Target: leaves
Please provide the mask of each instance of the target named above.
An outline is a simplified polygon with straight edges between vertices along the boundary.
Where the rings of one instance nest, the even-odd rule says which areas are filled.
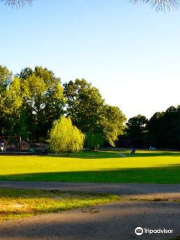
[[[60,119],[55,121],[51,130],[50,135],[50,148],[53,152],[57,153],[62,152],[76,152],[82,149],[83,149],[84,138],[84,134],[82,134],[80,130],[76,127],[72,125],[72,122],[70,118],[67,118],[63,116]]]
[[[153,7],[158,11],[164,11],[169,10],[167,11],[173,10],[178,8],[180,4],[180,1],[178,0],[130,0],[131,2],[136,3],[143,3],[148,4]]]
[[[0,0],[2,2],[6,4],[7,5],[14,7],[22,7],[28,4],[32,4],[34,0]]]
[[[114,146],[114,143],[117,139],[118,135],[122,133],[124,128],[123,124],[125,120],[124,116],[118,107],[106,105],[104,100],[99,92],[99,90],[83,79],[76,79],[75,82],[71,81],[64,85],[64,93],[67,99],[67,115],[71,117],[74,123],[80,130],[86,134],[86,146],[92,149],[96,149],[103,145],[106,140],[111,146]]]

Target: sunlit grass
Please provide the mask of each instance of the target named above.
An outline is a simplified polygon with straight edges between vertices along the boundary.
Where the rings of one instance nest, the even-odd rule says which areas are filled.
[[[17,218],[28,217],[38,215],[45,213],[52,213],[59,212],[72,209],[81,208],[85,208],[94,206],[98,204],[102,204],[107,203],[114,200],[119,200],[119,197],[111,195],[103,194],[87,194],[69,193],[57,191],[29,190],[22,190],[4,189],[0,189],[0,221],[8,220]]]
[[[158,183],[180,183],[180,152],[144,151],[137,151],[135,155],[130,155],[130,151],[123,151],[121,152],[82,152],[75,154],[70,154],[67,156],[66,154],[50,156],[0,156],[0,180],[18,180],[41,181],[87,182],[110,182],[114,183],[123,182]]]

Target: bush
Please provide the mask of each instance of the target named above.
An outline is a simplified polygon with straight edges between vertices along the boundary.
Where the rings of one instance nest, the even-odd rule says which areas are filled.
[[[76,152],[83,149],[84,139],[84,134],[76,127],[72,125],[72,122],[70,118],[67,118],[63,116],[58,120],[55,121],[52,128],[50,132],[50,150],[56,153],[63,152]]]

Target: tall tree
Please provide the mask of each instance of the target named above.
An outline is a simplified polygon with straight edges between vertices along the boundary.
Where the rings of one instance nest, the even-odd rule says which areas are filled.
[[[71,117],[74,124],[84,133],[86,133],[86,145],[91,148],[97,148],[101,145],[106,141],[111,145],[114,146],[114,143],[118,136],[123,130],[123,125],[125,118],[121,111],[116,107],[106,105],[98,89],[94,87],[89,83],[83,79],[82,80],[76,79],[75,82],[71,81],[64,85],[64,93],[67,99],[67,104],[66,108],[67,112],[67,115]]]
[[[70,116],[74,124],[85,133],[90,132],[97,133],[101,132],[101,127],[100,122],[104,108],[104,100],[99,92],[100,91],[85,80],[76,79],[75,82],[71,81],[65,84],[64,85],[64,92],[65,96],[67,99],[67,105],[66,107],[67,111],[67,115]]]
[[[131,145],[135,146],[136,147],[145,147],[146,143],[147,127],[148,121],[146,117],[141,115],[137,115],[136,117],[130,118],[126,124],[127,128],[126,131],[128,136],[131,140]]]
[[[12,79],[12,73],[5,67],[0,65],[0,133],[1,135],[4,134],[5,130],[6,123],[6,119],[5,118],[6,112],[10,110],[7,106],[6,101],[7,103],[7,90],[10,83]]]
[[[29,68],[23,69],[19,75],[21,86],[21,91],[23,95],[23,112],[26,112],[27,116],[27,126],[29,125],[31,132],[32,138],[37,140],[41,138],[47,138],[47,133],[52,126],[53,121],[59,118],[63,111],[63,90],[59,78],[55,77],[54,73],[45,68],[39,67],[35,67],[35,69],[33,70]]]
[[[105,140],[112,146],[115,146],[115,142],[118,138],[118,136],[123,134],[125,127],[124,123],[126,119],[124,115],[121,110],[117,107],[115,106],[105,105],[104,108],[104,112],[102,120],[103,131]]]
[[[161,112],[155,113],[149,121],[148,128],[149,128],[150,144],[152,144],[158,148],[164,148],[179,149],[180,147],[180,106],[177,107],[171,106],[165,112]]]
[[[161,144],[162,138],[161,140],[163,130],[162,127],[163,129],[163,124],[162,124],[163,122],[164,112],[160,113],[161,112],[156,112],[150,119],[148,125],[149,135],[150,145],[153,146],[157,147],[157,148],[162,145]]]

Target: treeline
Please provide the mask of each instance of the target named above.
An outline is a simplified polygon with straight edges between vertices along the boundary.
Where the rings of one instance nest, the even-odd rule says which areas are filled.
[[[97,148],[102,145],[107,144],[114,146],[118,136],[123,134],[125,127],[125,122],[126,118],[119,108],[117,107],[106,104],[98,89],[94,87],[84,79],[77,79],[74,81],[70,81],[62,85],[59,77],[56,77],[53,72],[45,68],[39,67],[35,67],[35,69],[27,68],[23,69],[19,74],[13,75],[6,67],[0,66],[0,136],[21,136],[24,141],[33,142],[43,142],[47,141],[54,121],[58,119],[62,116],[67,116],[71,118],[73,124],[85,134],[85,146],[92,148]]]
[[[164,112],[157,112],[148,120],[145,116],[139,115],[129,119],[126,125],[126,132],[123,136],[119,137],[119,144],[125,147],[129,147],[133,146],[139,148],[147,148],[151,147],[169,149],[180,149],[180,106],[177,107],[171,106]]]
[[[148,120],[145,116],[139,115],[131,118],[125,123],[126,119],[121,110],[117,107],[106,104],[99,91],[99,90],[83,79],[78,79],[62,84],[60,78],[56,77],[53,72],[45,68],[39,67],[35,67],[35,69],[27,68],[23,69],[19,74],[13,75],[6,67],[0,66],[0,136],[21,136],[23,140],[31,143],[36,142],[47,142],[49,138],[54,121],[59,119],[63,116],[71,118],[72,122],[85,136],[85,147],[95,149],[101,146],[131,147],[142,148],[149,148],[150,146],[158,148],[175,149],[180,149],[180,106],[168,108],[165,112],[157,112]]]

